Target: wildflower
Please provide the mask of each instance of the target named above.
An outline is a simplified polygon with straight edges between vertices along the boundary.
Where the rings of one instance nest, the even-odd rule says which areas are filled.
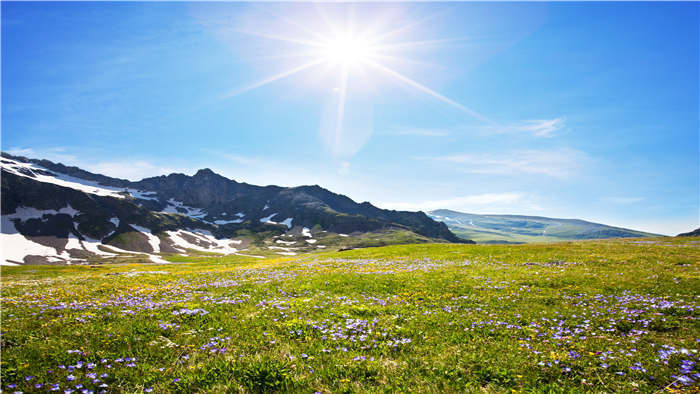
[[[73,381],[75,380],[75,376],[74,376],[71,374],[69,374],[66,378],[67,381]]]

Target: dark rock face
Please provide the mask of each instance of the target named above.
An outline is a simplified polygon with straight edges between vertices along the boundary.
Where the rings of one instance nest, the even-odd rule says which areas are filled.
[[[700,228],[699,228],[692,231],[686,233],[682,233],[677,236],[700,236]]]

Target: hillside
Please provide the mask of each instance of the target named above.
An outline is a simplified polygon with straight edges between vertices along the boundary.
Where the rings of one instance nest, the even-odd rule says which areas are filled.
[[[506,215],[483,215],[463,213],[445,209],[440,209],[427,213],[431,218],[444,223],[457,235],[466,239],[471,239],[479,243],[514,243],[549,242],[577,240],[657,236],[656,235],[639,231],[599,224],[577,219],[562,219],[532,216]]]
[[[147,178],[137,182],[113,178],[44,160],[36,160],[2,154],[2,260],[7,264],[59,264],[87,262],[103,259],[118,261],[122,257],[141,257],[160,263],[162,255],[204,253],[233,254],[241,252],[252,253],[261,257],[270,253],[287,255],[327,248],[341,248],[384,245],[409,242],[469,242],[455,236],[444,223],[435,222],[424,213],[382,210],[367,202],[357,203],[347,197],[316,186],[284,187],[251,185],[226,178],[205,168],[190,176],[179,174]]]
[[[699,228],[692,231],[686,233],[682,233],[677,236],[700,236],[700,228]]]

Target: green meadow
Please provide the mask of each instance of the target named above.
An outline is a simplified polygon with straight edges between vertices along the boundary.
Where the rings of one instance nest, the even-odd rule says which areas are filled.
[[[2,268],[1,386],[4,392],[267,392],[334,393],[375,392],[539,392],[546,393],[699,391],[700,331],[697,308],[700,301],[700,238],[658,238],[653,238],[518,245],[413,244],[264,258],[233,256],[166,257],[173,264],[109,264],[85,266],[27,266]]]

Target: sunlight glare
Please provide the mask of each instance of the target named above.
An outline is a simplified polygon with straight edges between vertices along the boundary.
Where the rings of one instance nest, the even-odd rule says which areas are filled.
[[[327,42],[323,47],[324,57],[330,62],[346,66],[352,66],[363,62],[372,56],[372,47],[370,43],[361,37],[346,34],[335,38]]]

